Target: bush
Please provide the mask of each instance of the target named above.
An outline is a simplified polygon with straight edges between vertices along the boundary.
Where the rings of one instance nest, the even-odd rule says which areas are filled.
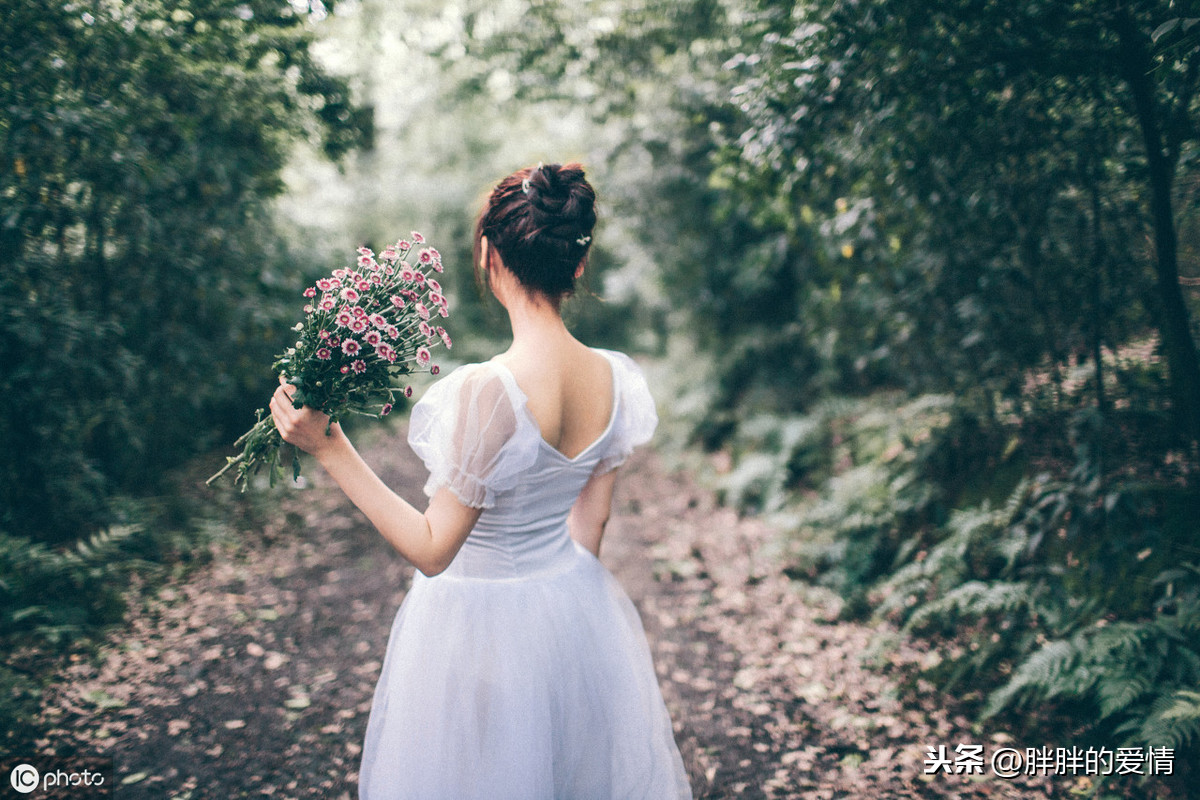
[[[5,413],[1,415],[0,528],[33,540],[62,543],[109,524],[113,492],[151,489],[163,471],[245,423],[246,388],[267,389],[262,365],[284,344],[277,316],[300,268],[270,225],[266,203],[282,189],[281,173],[293,141],[323,129],[327,151],[335,156],[370,134],[369,117],[350,104],[347,84],[324,74],[309,56],[309,22],[287,3],[198,0],[62,4],[13,0],[0,18],[0,46],[7,55],[0,71],[0,193],[5,199],[0,239],[0,360]]]

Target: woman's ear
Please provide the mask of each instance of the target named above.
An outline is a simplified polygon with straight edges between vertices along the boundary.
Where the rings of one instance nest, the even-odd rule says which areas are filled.
[[[489,263],[489,250],[488,241],[486,236],[480,236],[480,246],[479,269],[485,273],[488,271]]]
[[[580,279],[584,272],[585,262],[581,261],[577,267],[575,271],[574,276],[575,280]]]

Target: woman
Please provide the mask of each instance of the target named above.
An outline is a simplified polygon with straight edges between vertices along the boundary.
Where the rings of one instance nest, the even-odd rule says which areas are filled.
[[[492,192],[476,226],[476,267],[510,316],[513,346],[488,362],[463,366],[434,385],[412,411],[408,441],[430,470],[424,514],[384,486],[335,424],[326,436],[326,417],[310,408],[294,409],[286,384],[272,397],[271,412],[284,439],[313,455],[388,541],[419,570],[394,623],[368,726],[360,773],[360,799],[447,798],[685,798],[691,795],[638,617],[631,603],[597,557],[612,501],[616,470],[635,446],[648,440],[658,420],[645,381],[636,365],[625,355],[586,347],[567,332],[559,308],[583,270],[596,217],[593,191],[578,164],[524,169],[506,178]]]

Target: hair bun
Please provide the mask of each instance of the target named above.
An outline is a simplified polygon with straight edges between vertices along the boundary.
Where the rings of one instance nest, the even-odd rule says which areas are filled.
[[[576,270],[588,253],[593,228],[596,222],[595,192],[586,179],[583,167],[575,162],[564,165],[553,164],[524,169],[505,177],[494,189],[476,226],[477,262],[480,239],[486,235],[489,245],[494,246],[506,265],[525,287],[537,290],[556,301],[573,291]]]
[[[539,218],[540,228],[549,236],[572,241],[589,235],[596,220],[594,205],[595,196],[581,166],[574,164],[565,165],[539,165],[531,170],[527,179],[529,188],[527,195],[530,204]]]
[[[561,167],[557,165],[539,165],[530,172],[528,180],[529,191],[527,192],[530,204],[545,214],[556,214],[562,211],[569,198],[569,188],[560,176]]]

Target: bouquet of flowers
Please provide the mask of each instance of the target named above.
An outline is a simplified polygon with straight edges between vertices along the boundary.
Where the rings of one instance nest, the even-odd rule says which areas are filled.
[[[364,246],[357,250],[356,267],[337,269],[305,290],[304,319],[293,327],[299,339],[274,361],[273,369],[296,389],[293,399],[297,408],[304,404],[328,414],[331,424],[349,413],[381,418],[390,413],[397,395],[411,396],[412,386],[396,384],[404,376],[417,372],[439,373],[438,365],[432,363],[430,349],[440,343],[449,349],[453,342],[443,327],[432,324],[436,317],[449,317],[448,302],[438,281],[431,274],[443,272],[440,254],[416,231],[377,254]],[[255,425],[234,443],[243,449],[207,481],[208,485],[236,466],[235,481],[245,489],[248,477],[265,464],[270,466],[272,484],[282,472],[280,452],[283,442],[269,413],[259,408]],[[300,477],[298,453],[292,460],[293,478]]]

